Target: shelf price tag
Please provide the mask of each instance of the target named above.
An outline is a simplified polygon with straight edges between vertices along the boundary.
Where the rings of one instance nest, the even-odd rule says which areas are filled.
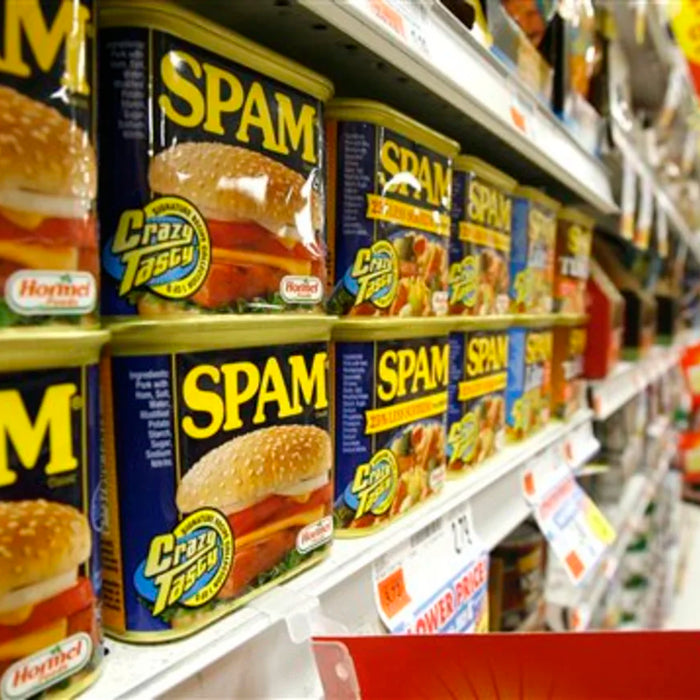
[[[511,80],[510,91],[509,118],[512,125],[520,132],[534,141],[538,140],[536,128],[537,120],[537,109],[534,100],[524,95],[521,89],[517,86],[515,82]]]
[[[370,15],[378,20],[387,28],[409,46],[426,56],[430,55],[428,34],[429,30],[429,20],[428,9],[422,2],[414,0],[366,0],[365,6]]]
[[[488,632],[488,554],[474,531],[469,506],[465,504],[427,526],[376,562],[373,568],[374,593],[379,617],[390,632],[424,634],[458,632]]]
[[[664,259],[668,258],[669,252],[669,238],[668,221],[665,209],[661,206],[660,202],[657,202],[656,211],[656,230],[657,246],[659,257]]]
[[[532,511],[538,526],[548,541],[554,554],[561,562],[572,583],[579,585],[593,571],[616,537],[614,529],[592,500],[586,495],[571,474],[568,474],[546,492],[544,496],[531,503]]]
[[[648,249],[650,240],[651,227],[653,219],[654,207],[654,182],[650,176],[646,175],[641,178],[641,189],[640,202],[635,231],[634,243],[637,248],[644,251]]]
[[[627,240],[633,241],[635,229],[635,213],[637,193],[637,174],[635,169],[635,165],[627,152],[623,150],[622,192],[621,197],[621,207],[620,230],[621,237]]]
[[[570,468],[575,468],[581,466],[584,461],[593,453],[598,450],[600,446],[593,433],[593,427],[591,421],[585,421],[573,431],[564,443],[564,455]]]

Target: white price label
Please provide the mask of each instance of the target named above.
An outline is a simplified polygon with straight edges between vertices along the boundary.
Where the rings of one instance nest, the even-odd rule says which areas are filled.
[[[522,473],[522,483],[523,495],[528,503],[535,503],[541,500],[542,496],[550,490],[554,484],[558,483],[562,478],[570,473],[564,453],[564,449],[561,442],[547,448],[533,457]]]
[[[426,56],[430,54],[428,37],[430,20],[427,7],[419,0],[366,0],[366,7],[370,14],[377,19],[394,34],[409,46]]]
[[[561,562],[573,583],[580,584],[596,566],[615,538],[615,531],[603,514],[570,474],[560,481],[540,500],[533,505],[533,513],[540,529],[548,541],[554,553]]]
[[[424,634],[456,632],[488,632],[488,555],[474,531],[469,507],[465,504],[415,534],[408,541],[397,547],[376,563],[373,568],[374,593],[379,617],[390,632]]]

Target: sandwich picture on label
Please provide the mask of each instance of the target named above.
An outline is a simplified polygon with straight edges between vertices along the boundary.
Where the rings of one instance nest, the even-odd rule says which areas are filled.
[[[89,578],[80,575],[79,569],[89,558],[92,545],[91,531],[86,517],[72,506],[44,500],[0,501],[0,678],[14,662],[54,646],[66,638],[81,632],[88,634],[95,642],[98,637],[96,626],[96,598]]]
[[[293,424],[263,428],[240,436],[226,442],[207,453],[184,475],[177,492],[176,501],[180,513],[189,514],[201,508],[215,508],[226,516],[234,536],[235,552],[230,574],[216,596],[220,599],[230,599],[239,596],[253,586],[259,586],[292,570],[309,554],[297,548],[297,536],[302,529],[330,515],[332,496],[331,472],[332,460],[331,440],[327,431],[314,426]]]
[[[285,307],[280,284],[285,277],[301,280],[316,280],[325,285],[325,252],[321,244],[323,227],[323,202],[321,194],[314,188],[315,170],[307,177],[260,153],[237,146],[208,142],[188,142],[176,144],[151,158],[148,177],[153,196],[174,196],[183,198],[196,207],[205,219],[212,246],[212,262],[206,279],[187,304],[206,311],[268,311]],[[169,306],[176,312],[180,304],[159,299],[144,292],[138,302],[139,313],[143,315],[167,313]]]
[[[20,271],[38,271],[52,273],[57,285],[62,272],[84,271],[90,275],[90,296],[93,297],[98,265],[96,224],[93,207],[96,190],[96,159],[94,149],[85,130],[53,108],[30,98],[6,86],[0,86],[0,289],[4,290],[0,312],[0,325],[22,322],[23,295],[47,294],[47,275],[35,278],[26,274],[19,285],[8,283],[12,275]],[[60,306],[64,301],[57,298],[49,301]]]

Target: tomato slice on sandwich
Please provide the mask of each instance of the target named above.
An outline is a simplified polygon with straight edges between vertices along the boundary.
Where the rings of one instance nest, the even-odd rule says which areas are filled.
[[[67,590],[34,606],[28,618],[19,624],[2,624],[3,620],[10,616],[0,616],[0,649],[5,642],[18,639],[58,620],[69,618],[84,609],[91,608],[95,602],[95,598],[90,581],[86,578],[80,578],[76,584]],[[89,628],[83,631],[89,632]]]

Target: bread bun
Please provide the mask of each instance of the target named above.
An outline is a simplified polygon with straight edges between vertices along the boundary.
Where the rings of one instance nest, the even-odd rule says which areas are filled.
[[[301,174],[262,154],[242,147],[210,142],[188,142],[175,145],[159,153],[151,160],[149,170],[149,183],[152,190],[159,194],[181,196],[194,204],[205,216],[222,221],[254,221],[276,234],[286,226],[300,226],[309,221],[314,232],[321,228],[323,214],[321,197]],[[305,211],[311,197],[310,210]]]
[[[95,154],[87,133],[79,126],[53,108],[32,99],[6,86],[0,86],[0,189],[25,190],[42,194],[68,196],[85,199],[94,199],[96,192],[96,163]]]
[[[294,424],[265,428],[242,435],[221,445],[207,453],[186,473],[179,486],[176,499],[179,510],[185,514],[202,507],[221,507],[252,502],[304,480],[325,474],[331,469],[332,461],[330,435],[319,427]]]
[[[41,500],[5,501],[0,502],[0,597],[14,589],[40,582],[70,571],[88,559],[91,549],[91,532],[85,516],[72,506]]]

